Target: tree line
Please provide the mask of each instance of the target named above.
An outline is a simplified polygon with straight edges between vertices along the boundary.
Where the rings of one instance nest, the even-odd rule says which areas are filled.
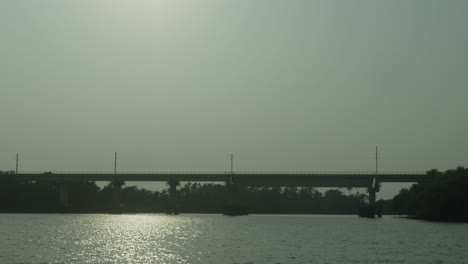
[[[409,189],[403,189],[393,198],[393,205],[394,209],[398,214],[407,215],[415,218],[439,221],[468,221],[468,169],[459,166],[458,168],[441,172],[433,170],[427,172],[428,180],[414,185]]]

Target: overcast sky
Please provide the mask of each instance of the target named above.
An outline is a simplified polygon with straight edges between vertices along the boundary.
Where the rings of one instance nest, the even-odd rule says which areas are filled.
[[[128,171],[224,171],[229,169],[229,152],[235,154],[235,171],[374,171],[375,144],[380,146],[380,171],[424,171],[434,168],[442,170],[468,164],[468,29],[468,1],[397,0],[313,1],[246,0],[242,1],[145,1],[141,0],[73,1],[30,1],[4,0],[0,5],[0,170],[14,170],[16,153],[20,153],[20,171],[57,171],[112,170],[114,151],[119,153],[118,169]]]

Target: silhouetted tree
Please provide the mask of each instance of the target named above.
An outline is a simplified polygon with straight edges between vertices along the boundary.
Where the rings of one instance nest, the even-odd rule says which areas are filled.
[[[403,189],[393,200],[393,204],[396,211],[400,214],[405,214],[419,218],[432,220],[455,221],[468,221],[468,169],[459,167],[454,170],[448,170],[444,173],[433,170],[427,172],[430,180],[414,185],[409,189]]]

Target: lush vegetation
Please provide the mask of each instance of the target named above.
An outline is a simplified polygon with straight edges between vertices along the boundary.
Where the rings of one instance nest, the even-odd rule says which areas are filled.
[[[224,206],[233,199],[237,202],[248,207],[250,213],[327,214],[356,214],[359,207],[364,206],[368,197],[363,193],[352,193],[347,190],[329,190],[322,193],[313,188],[242,188],[233,194],[227,191],[225,186],[213,184],[186,183],[177,189],[175,196],[178,211],[182,213],[221,213]],[[14,173],[1,173],[0,178],[0,212],[74,212],[78,213],[111,212],[115,207],[116,186],[123,184],[118,182],[112,182],[100,189],[95,182],[20,182],[14,179]],[[130,213],[145,212],[152,213],[165,212],[168,206],[173,202],[169,188],[161,191],[151,191],[131,186],[123,186],[119,194],[121,205],[119,206],[121,211]],[[68,194],[68,204],[66,208],[61,205],[59,199],[61,187],[66,187]]]
[[[441,221],[468,221],[468,169],[461,167],[454,170],[449,170],[443,173],[436,170],[432,170],[428,172],[428,176],[432,176],[430,180],[414,185],[409,189],[402,189],[398,195],[394,197],[393,202],[394,208],[397,213],[403,214],[422,219]]]

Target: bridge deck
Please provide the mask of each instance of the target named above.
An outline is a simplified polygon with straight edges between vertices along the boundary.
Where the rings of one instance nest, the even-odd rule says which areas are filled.
[[[380,183],[389,182],[401,182],[416,183],[428,178],[428,176],[421,174],[369,174],[365,173],[361,174],[315,174],[277,173],[273,174],[265,173],[238,173],[234,174],[224,173],[150,173],[132,174],[92,173],[88,174],[70,173],[44,174],[27,173],[23,174],[9,175],[9,176],[19,180],[28,181],[111,181],[117,177],[125,181],[140,181],[145,182],[158,181],[165,182],[171,179],[175,179],[185,182],[225,182],[232,176],[235,182],[241,185],[250,186],[262,186],[303,187],[371,187],[374,176]],[[0,178],[6,176],[0,174]]]

